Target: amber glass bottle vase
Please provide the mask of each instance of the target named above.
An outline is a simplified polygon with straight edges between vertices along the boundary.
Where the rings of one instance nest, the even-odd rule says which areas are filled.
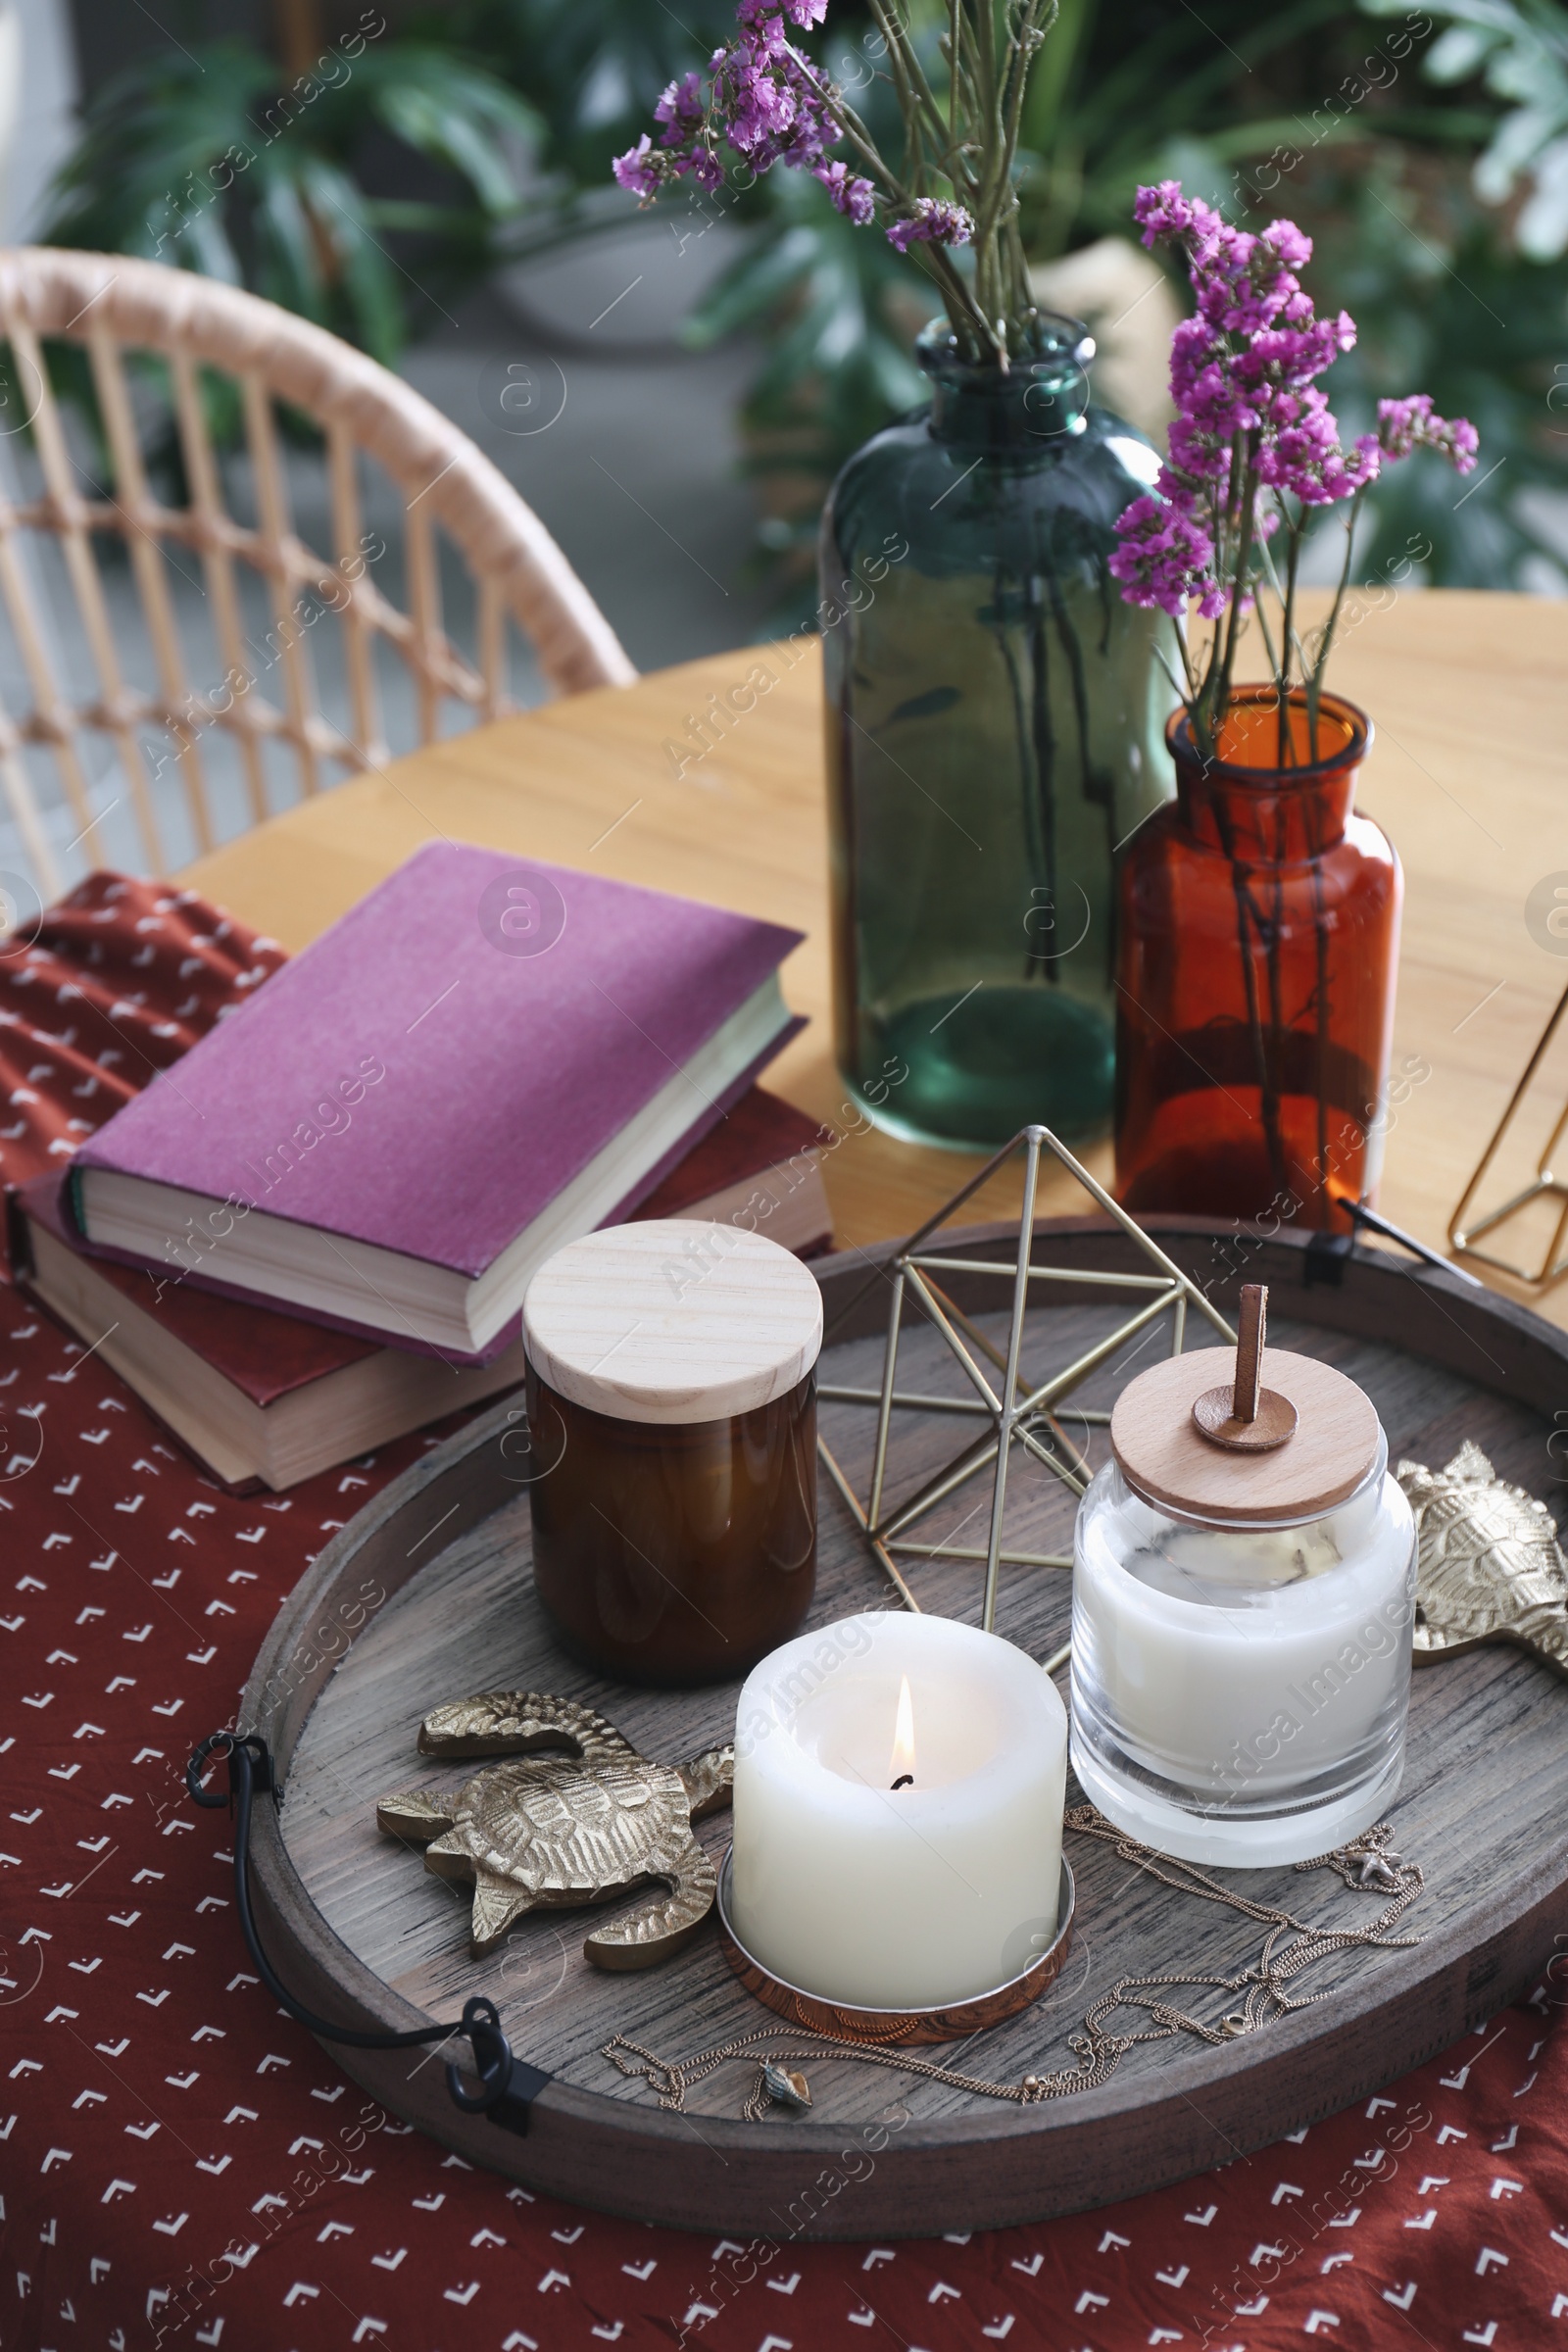
[[[1186,711],[1168,726],[1178,796],[1144,821],[1122,853],[1118,872],[1116,1190],[1127,1208],[1252,1219],[1268,1213],[1306,1229],[1348,1230],[1337,1201],[1367,1199],[1377,1184],[1383,1140],[1402,883],[1396,853],[1376,823],[1353,809],[1358,768],[1372,739],[1368,719],[1348,702],[1322,696],[1314,741],[1302,693],[1293,694],[1283,714],[1272,686],[1239,691],[1210,760],[1200,756]]]

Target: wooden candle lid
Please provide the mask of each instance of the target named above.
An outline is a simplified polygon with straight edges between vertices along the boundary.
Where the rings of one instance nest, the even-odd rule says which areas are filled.
[[[613,1418],[655,1424],[689,1424],[744,1414],[791,1392],[814,1366],[822,1338],[821,1293],[812,1273],[797,1256],[764,1237],[733,1226],[667,1218],[605,1229],[572,1242],[550,1258],[530,1280],[522,1304],[525,1350],[539,1377],[562,1396]]]
[[[1191,1350],[1153,1366],[1125,1387],[1113,1409],[1110,1428],[1111,1450],[1130,1485],[1148,1500],[1187,1516],[1218,1522],[1300,1521],[1321,1514],[1347,1499],[1365,1479],[1376,1461],[1382,1432],[1373,1403],[1353,1381],[1322,1361],[1263,1347],[1266,1288],[1247,1286],[1239,1350]]]

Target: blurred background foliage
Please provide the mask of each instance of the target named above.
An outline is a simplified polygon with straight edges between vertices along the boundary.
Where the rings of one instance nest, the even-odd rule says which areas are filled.
[[[1534,260],[1554,260],[1568,247],[1568,16],[1555,0],[1439,0],[1433,12],[1441,31],[1424,60],[1427,76],[1439,84],[1458,85],[1479,77],[1490,94],[1503,102],[1473,174],[1477,194],[1492,204],[1520,200],[1513,235],[1520,250]],[[1404,0],[1363,0],[1370,16],[1397,16]]]
[[[437,315],[416,274],[459,288],[491,266],[496,232],[519,208],[517,158],[542,134],[542,121],[508,83],[436,40],[313,37],[286,60],[231,39],[189,50],[162,46],[101,86],[85,109],[80,142],[58,175],[42,236],[46,242],[143,255],[246,286],[355,342],[387,364]],[[406,186],[410,158],[434,168],[435,185],[415,196],[374,193],[363,166],[377,141],[403,159],[376,176]]]
[[[1482,430],[1482,470],[1460,491],[1439,467],[1399,467],[1371,500],[1357,571],[1373,578],[1419,544],[1428,579],[1449,585],[1568,588],[1568,10],[1559,0],[1291,0],[1264,13],[1250,0],[1062,0],[1028,98],[1020,188],[1030,253],[1049,269],[1126,231],[1138,182],[1175,175],[1247,226],[1288,213],[1317,240],[1308,281],[1322,309],[1350,309],[1362,339],[1329,380],[1347,430],[1362,429],[1378,397],[1422,388]],[[514,259],[626,226],[627,203],[609,182],[610,157],[635,139],[670,77],[702,63],[734,20],[728,0],[452,0],[408,9],[328,87],[315,62],[334,52],[307,0],[281,0],[271,48],[230,42],[148,55],[95,94],[46,230],[54,241],[143,252],[250,284],[389,360],[431,321],[414,281],[423,274],[452,290]],[[925,280],[876,234],[850,227],[808,179],[781,171],[714,201],[686,190],[670,206],[732,223],[736,258],[680,330],[697,347],[747,334],[759,355],[738,422],[759,494],[758,561],[772,569],[785,621],[808,601],[809,547],[826,483],[860,441],[923,398],[909,346],[932,306]],[[870,16],[856,0],[836,0],[815,49],[874,122],[890,106]],[[904,0],[934,43],[942,0]],[[222,188],[221,158],[239,144],[256,160]],[[265,136],[288,88],[296,97],[284,136]]]

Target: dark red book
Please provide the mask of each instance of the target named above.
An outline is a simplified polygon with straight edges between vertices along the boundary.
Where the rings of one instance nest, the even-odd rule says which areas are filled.
[[[741,1222],[806,1257],[831,1246],[832,1218],[821,1171],[820,1127],[806,1114],[760,1087],[753,1086],[732,1104],[722,1121],[709,1132],[633,1212],[636,1218],[693,1217],[718,1222]]]
[[[280,1312],[236,1303],[179,1279],[177,1269],[147,1271],[86,1253],[61,1206],[62,1176],[51,1170],[10,1197],[11,1250],[16,1278],[123,1380],[188,1450],[226,1487],[281,1490],[424,1424],[520,1383],[524,1369],[520,1341],[487,1364],[451,1367],[434,1355],[395,1349]]]
[[[11,1249],[17,1279],[122,1379],[196,1458],[227,1487],[282,1489],[521,1382],[524,1366],[520,1342],[484,1365],[452,1367],[433,1355],[388,1347],[270,1308],[237,1302],[180,1280],[176,1269],[147,1270],[86,1252],[61,1205],[62,1173],[52,1169],[10,1196]],[[826,1246],[831,1233],[812,1122],[776,1098],[753,1088],[643,1206],[645,1215],[725,1218],[736,1212],[755,1228],[803,1250]]]

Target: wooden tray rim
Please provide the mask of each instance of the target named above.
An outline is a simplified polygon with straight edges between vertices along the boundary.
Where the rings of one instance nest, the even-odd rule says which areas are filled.
[[[325,1612],[369,1559],[393,1572],[381,1607],[427,1563],[402,1542],[416,1519],[441,1531],[443,1551],[517,1493],[502,1449],[521,1411],[516,1396],[501,1402],[404,1472],[336,1535],[280,1606],[241,1697],[240,1724],[268,1738],[283,1784],[312,1706],[346,1648],[285,1673],[318,1612]],[[1349,2022],[1367,2062],[1348,2088],[1342,2074],[1330,2098],[1277,2116],[1243,2145],[1214,2124],[1237,2156],[1342,2109],[1444,2048],[1521,1990],[1543,1962],[1508,1957],[1520,1943],[1548,1954],[1568,1877],[1568,1829],[1517,1877],[1506,1904],[1492,1897],[1380,1965],[1374,2002]],[[1568,1336],[1514,1301],[1375,1250],[1346,1260],[1344,1286],[1303,1285],[1307,1235],[1284,1231],[1250,1249],[1247,1276],[1281,1283],[1276,1312],[1393,1344],[1539,1411],[1539,1382],[1568,1374]],[[1211,2108],[1228,2084],[1348,2031],[1336,2003],[1272,2021],[1254,2040],[1176,2056],[1155,2072],[1026,2108],[998,2103],[961,2116],[918,2119],[899,2147],[907,2154],[1021,2140],[1076,2121],[1123,2132],[1145,2111],[1202,2089]],[[397,2032],[432,2022],[342,1944],[310,1895],[288,1855],[273,1807],[258,1807],[252,1837],[253,1881],[270,1951],[300,1995],[342,2024]],[[548,2143],[571,2126],[667,2144],[669,2117],[654,2103],[604,2095],[554,2078],[535,2104],[531,2141],[480,2140],[480,2160],[549,2184]],[[865,1279],[903,1249],[898,1241],[871,1251],[845,1251],[812,1264],[825,1293],[825,1348],[883,1329],[880,1300],[865,1314]],[[705,2113],[702,2133],[717,2155],[756,2154],[764,2134],[802,2159],[833,2156],[854,2127],[797,2119],[771,2127]],[[1107,1218],[1040,1219],[1036,1237],[1112,1271],[1134,1247]],[[1415,2050],[1404,2034],[1392,2061],[1380,2056],[1379,2021],[1424,1982],[1434,1986],[1432,2037]],[[416,2122],[441,2141],[475,2156],[475,2127],[448,2105],[443,2087],[438,2100],[418,2098]],[[998,1224],[953,1230],[943,1250],[1004,1261],[1015,1247],[1016,1225]],[[1182,1263],[1181,1241],[1235,1240],[1234,1224],[1152,1216],[1144,1223]],[[1482,1326],[1510,1351],[1498,1378],[1483,1379],[1467,1342]],[[1412,1297],[1428,1303],[1432,1348],[1392,1335],[1410,1317]],[[323,2045],[362,2083],[381,2073],[361,2053]],[[1459,1963],[1468,1963],[1462,2009],[1435,1996]]]

